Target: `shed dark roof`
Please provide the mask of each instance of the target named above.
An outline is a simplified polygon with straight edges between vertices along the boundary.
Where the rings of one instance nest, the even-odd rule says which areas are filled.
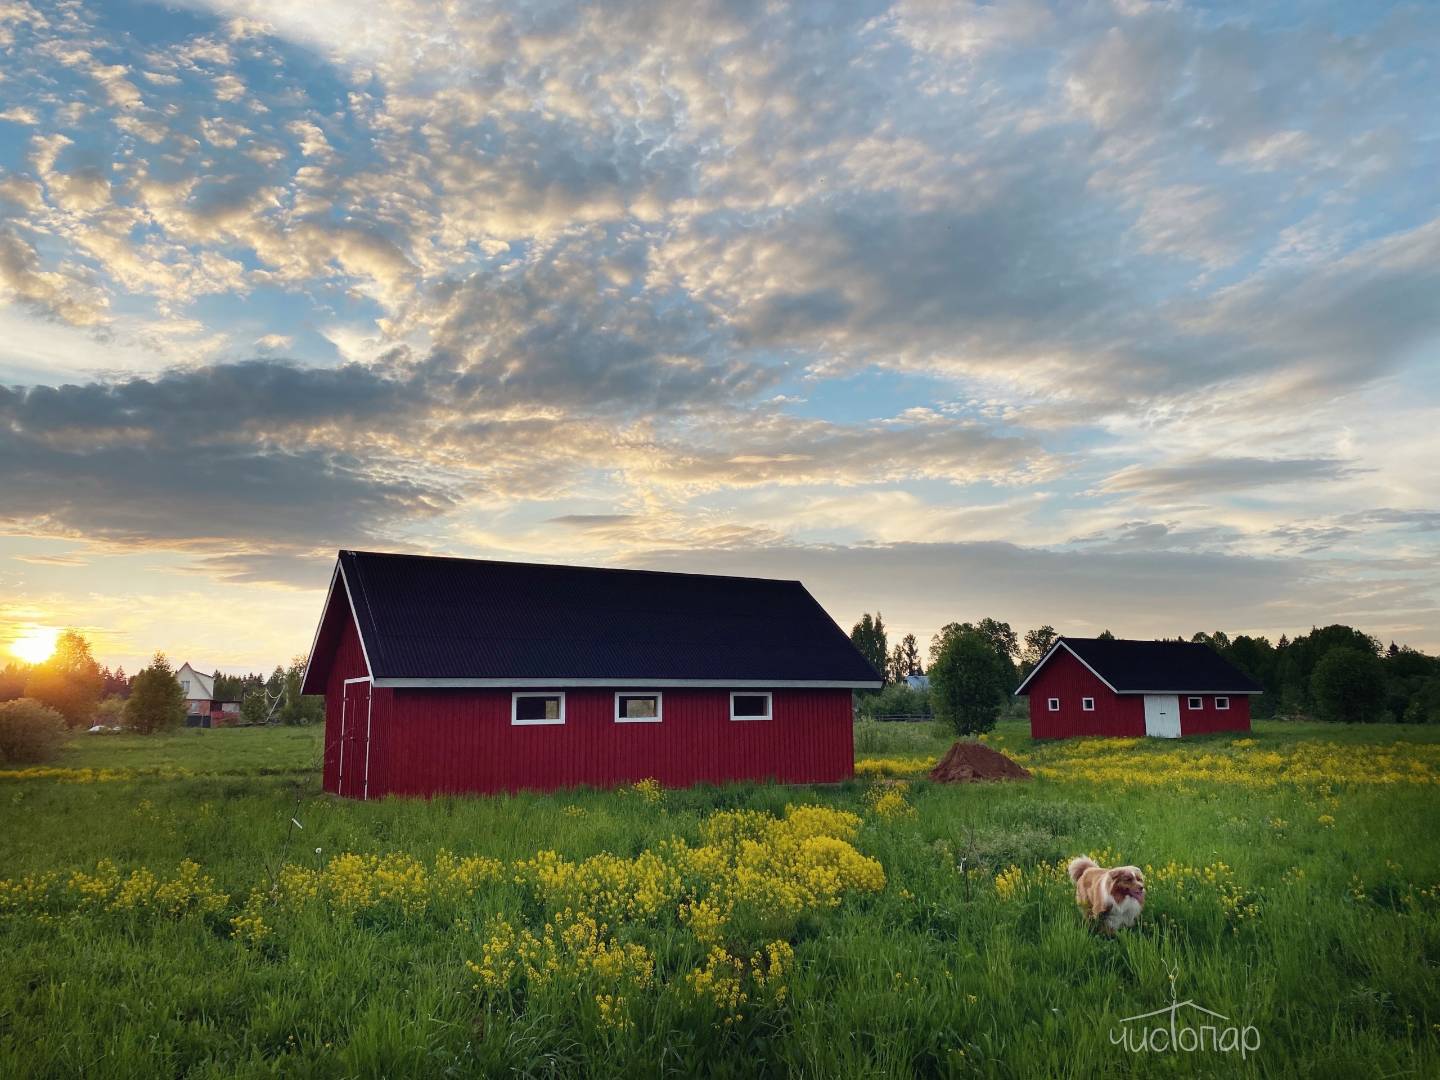
[[[1259,693],[1263,688],[1205,644],[1185,642],[1063,637],[1016,692],[1023,692],[1026,683],[1060,648],[1067,648],[1118,693],[1207,693],[1236,694]]]
[[[341,551],[338,561],[375,680],[552,680],[557,685],[589,680],[674,681],[763,681],[879,685],[879,676],[802,584],[796,581]]]

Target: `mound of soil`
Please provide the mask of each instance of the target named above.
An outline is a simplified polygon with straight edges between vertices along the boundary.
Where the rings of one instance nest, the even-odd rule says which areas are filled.
[[[1032,776],[1027,770],[1005,755],[978,742],[961,740],[956,742],[929,774],[931,779],[938,782],[970,782],[996,780],[1028,780]]]

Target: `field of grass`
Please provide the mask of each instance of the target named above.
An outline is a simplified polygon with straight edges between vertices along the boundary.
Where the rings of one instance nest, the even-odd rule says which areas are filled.
[[[937,786],[918,778],[949,742],[929,725],[866,725],[857,731],[858,781],[829,789],[755,785],[367,803],[337,801],[319,792],[317,729],[231,730],[78,738],[52,769],[0,771],[0,1076],[873,1076],[1440,1075],[1440,730],[1261,723],[1251,738],[1217,736],[1176,744],[1114,739],[1035,745],[1010,721],[990,739],[1037,773],[1029,784]],[[1110,940],[1086,930],[1059,864],[1085,852],[1146,867],[1151,890],[1141,926]],[[1244,1055],[1213,1037],[1194,1051],[1115,1045],[1122,1019],[1168,1006],[1174,992],[1253,1032]]]

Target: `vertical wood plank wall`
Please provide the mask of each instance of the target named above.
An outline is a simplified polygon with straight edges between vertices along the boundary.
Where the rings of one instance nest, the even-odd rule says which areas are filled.
[[[369,780],[370,796],[555,789],[583,785],[610,787],[653,777],[666,786],[768,779],[798,783],[838,782],[853,776],[853,734],[850,690],[775,689],[770,719],[730,721],[727,689],[663,689],[663,720],[658,723],[615,723],[612,688],[567,688],[564,725],[511,725],[511,690],[493,689],[379,690],[377,694]],[[390,700],[380,708],[381,694]]]
[[[1062,738],[1078,736],[1138,737],[1145,734],[1144,697],[1137,694],[1116,695],[1070,653],[1060,650],[1027,687],[1032,734],[1034,738]],[[1202,709],[1189,709],[1188,695],[1180,694],[1181,736],[1224,731],[1250,731],[1250,699],[1244,695],[1231,695],[1229,711],[1214,708],[1214,695],[1202,695]],[[1082,709],[1082,697],[1095,698],[1095,711],[1087,712]],[[1048,701],[1052,696],[1060,698],[1060,711],[1049,712]]]

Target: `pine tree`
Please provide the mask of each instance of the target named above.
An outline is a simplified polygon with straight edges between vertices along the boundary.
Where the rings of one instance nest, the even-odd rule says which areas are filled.
[[[149,734],[179,726],[184,720],[186,703],[185,694],[166,656],[158,651],[149,666],[141,670],[132,680],[130,695],[126,702],[123,717],[125,726],[132,731],[143,734]]]
[[[857,650],[868,660],[884,680],[888,680],[890,655],[882,615],[878,611],[873,617],[868,613],[863,614],[862,619],[853,626],[850,637]]]

